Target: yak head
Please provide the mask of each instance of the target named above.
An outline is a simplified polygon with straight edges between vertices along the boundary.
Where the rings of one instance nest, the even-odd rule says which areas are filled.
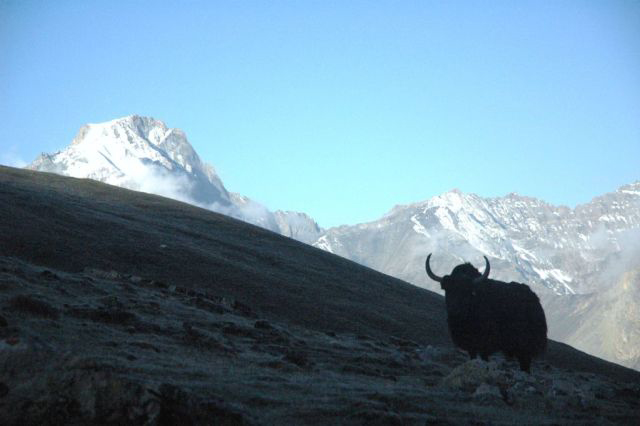
[[[490,269],[489,261],[486,256],[484,256],[486,265],[483,275],[470,263],[465,263],[457,266],[452,270],[451,274],[441,277],[436,275],[431,271],[430,264],[430,260],[431,254],[429,254],[426,260],[426,271],[428,276],[433,280],[440,283],[442,289],[446,291],[460,292],[461,291],[472,291],[473,286],[487,279],[489,275]]]

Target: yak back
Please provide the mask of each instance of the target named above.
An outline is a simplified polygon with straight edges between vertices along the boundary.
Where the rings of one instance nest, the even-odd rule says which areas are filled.
[[[543,352],[546,347],[547,326],[544,313],[537,296],[527,285],[515,282],[509,283],[489,279],[473,285],[467,276],[463,280],[461,274],[452,275],[444,278],[450,278],[446,296],[448,319],[451,336],[456,345],[468,351],[488,354],[501,351],[510,356],[525,352],[533,356]],[[457,268],[464,267],[460,264]]]

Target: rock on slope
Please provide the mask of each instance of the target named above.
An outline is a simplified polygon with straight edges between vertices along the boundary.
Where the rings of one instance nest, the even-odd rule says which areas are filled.
[[[311,244],[316,241],[323,231],[313,219],[304,213],[289,211],[285,211],[277,210],[274,215],[281,234],[288,237],[293,238],[304,243]]]
[[[574,209],[553,206],[536,199],[513,194],[500,198],[484,198],[454,190],[421,203],[395,208],[380,220],[354,226],[344,226],[328,230],[314,245],[385,273],[438,292],[439,286],[427,278],[424,272],[424,261],[427,253],[434,252],[432,266],[439,275],[447,274],[457,264],[469,261],[479,266],[483,264],[482,255],[488,256],[491,262],[491,276],[502,280],[528,283],[542,297],[549,321],[551,336],[601,357],[630,366],[637,366],[637,355],[640,350],[640,335],[628,331],[638,327],[637,298],[630,298],[629,292],[608,290],[610,283],[619,279],[620,272],[635,267],[640,259],[640,182],[621,187],[615,192],[604,195]]]
[[[205,291],[185,288],[132,275],[89,268],[75,274],[38,266],[12,258],[0,257],[0,304],[2,311],[0,330],[0,416],[5,424],[146,424],[470,424],[554,423],[573,424],[600,422],[625,424],[639,421],[639,386],[591,373],[575,373],[540,362],[532,376],[518,371],[516,364],[495,356],[492,362],[468,361],[467,357],[449,346],[425,345],[394,337],[376,338],[361,334],[324,332],[264,319],[243,303]]]
[[[423,424],[604,423],[635,424],[639,419],[640,398],[639,373],[594,358],[551,341],[546,359],[535,362],[531,377],[517,372],[515,364],[495,356],[491,363],[471,362],[448,344],[442,297],[310,247],[215,213],[151,195],[137,193],[89,181],[0,167],[0,310],[0,416],[9,424],[41,423],[45,424],[128,423],[133,424],[218,423],[227,424]]]
[[[551,337],[563,341],[589,353],[596,354],[603,358],[640,371],[640,293],[640,268],[636,267],[625,272],[608,288],[601,292],[584,295],[577,295],[561,299],[548,300],[549,321],[557,325],[549,331]]]

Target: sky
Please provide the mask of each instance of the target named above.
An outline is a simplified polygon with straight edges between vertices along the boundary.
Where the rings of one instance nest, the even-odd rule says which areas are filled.
[[[455,188],[490,198],[513,192],[572,207],[640,178],[640,1],[328,1],[58,1],[0,0],[0,163],[22,167],[42,152],[55,152],[67,146],[83,124],[102,122],[132,114],[151,116],[183,130],[202,159],[214,166],[228,190],[251,197],[272,209],[304,211],[325,227],[376,220],[396,205],[421,201]]]

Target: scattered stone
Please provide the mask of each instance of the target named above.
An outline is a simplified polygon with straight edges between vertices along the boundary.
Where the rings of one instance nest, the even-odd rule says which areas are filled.
[[[91,286],[82,274],[60,273],[59,283],[40,279],[40,268],[31,268],[20,286],[0,294],[0,392],[0,424],[251,424],[254,419],[270,424],[336,424],[352,422],[374,424],[636,424],[640,387],[635,383],[616,382],[598,374],[571,372],[539,363],[532,376],[515,370],[514,363],[494,355],[492,362],[467,361],[467,355],[449,346],[414,346],[414,342],[375,335],[375,341],[363,334],[326,332],[303,328],[269,316],[244,317],[237,301],[186,288],[179,297],[164,290],[168,285],[142,280],[138,286],[128,274],[123,279],[138,295],[122,295],[122,281],[114,283],[97,278]],[[41,301],[61,314],[59,322],[31,321],[13,311],[42,311]],[[37,301],[28,308],[11,306],[12,297],[22,292]],[[83,358],[76,363],[67,362],[70,357]],[[56,292],[63,285],[70,293]],[[222,318],[209,313],[226,313]]]
[[[368,409],[361,409],[352,413],[349,417],[353,422],[355,424],[378,425],[404,425],[405,423],[399,414],[391,411],[380,410],[372,408]]]
[[[102,279],[115,280],[122,279],[122,275],[114,270],[106,271],[95,268],[86,267],[83,272],[96,278]]]
[[[594,393],[587,389],[581,389],[578,395],[579,400],[579,404],[583,409],[588,410],[596,408],[596,399]]]
[[[4,398],[9,392],[9,388],[4,382],[0,382],[0,398]]]
[[[296,365],[300,367],[307,367],[310,363],[308,358],[306,354],[298,351],[289,351],[284,355],[283,360]]]
[[[118,297],[114,295],[109,295],[111,296],[106,296],[99,299],[98,298],[98,302],[108,308],[121,308],[124,306],[122,302],[118,299]]]
[[[46,302],[27,295],[20,295],[12,298],[9,302],[9,307],[20,312],[27,313],[42,317],[53,319],[57,319],[59,316],[58,310]]]
[[[637,386],[626,386],[620,389],[615,392],[617,396],[624,398],[636,398],[640,401],[640,385],[635,385]]]
[[[69,315],[78,318],[91,320],[97,322],[115,325],[129,325],[137,321],[137,316],[133,313],[120,308],[108,308],[110,307],[96,309],[92,308],[74,307],[65,312]]]
[[[222,328],[222,332],[226,335],[229,335],[245,337],[255,337],[257,336],[256,332],[252,329],[246,327],[240,326],[236,324],[231,323],[226,325]]]
[[[502,385],[507,382],[505,371],[499,370],[495,363],[475,359],[467,362],[453,369],[447,376],[442,379],[441,383],[443,386],[471,392],[475,391],[481,384],[491,384]]]
[[[221,304],[229,308],[234,311],[236,311],[247,316],[251,317],[255,316],[253,312],[249,306],[245,305],[233,298],[227,297],[220,297],[218,299]]]
[[[149,283],[149,285],[155,287],[163,289],[168,289],[169,285],[161,281],[151,280]]]
[[[122,290],[123,290],[128,293],[132,294],[136,294],[137,292],[136,288],[126,282],[122,282],[120,286],[121,286]]]
[[[157,353],[161,352],[157,347],[150,343],[141,341],[139,342],[132,342],[131,345],[142,349],[151,350]]]
[[[40,276],[45,279],[50,280],[58,280],[60,279],[58,275],[51,271],[46,269],[41,272],[40,271]]]
[[[162,384],[157,395],[159,402],[160,412],[156,419],[156,423],[160,425],[185,424],[209,424],[232,425],[241,425],[248,424],[245,420],[242,414],[221,399],[202,399],[195,395],[188,393],[174,385],[166,384]]]
[[[201,309],[217,314],[224,314],[228,311],[220,305],[214,303],[207,300],[202,297],[197,297],[194,299],[194,303],[197,308]]]
[[[490,385],[486,383],[481,383],[477,388],[473,394],[473,399],[477,402],[481,404],[488,404],[503,403],[503,397],[498,387],[494,385]]]
[[[391,336],[389,340],[393,344],[400,347],[406,348],[411,347],[416,348],[420,346],[416,343],[412,341],[400,338],[393,336]]]
[[[431,344],[426,347],[415,350],[418,359],[424,362],[432,362],[434,361],[449,364],[459,364],[468,360],[468,355],[462,353],[458,350],[454,348],[433,347]]]
[[[558,379],[555,379],[552,384],[550,391],[550,396],[554,397],[561,396],[566,396],[574,392],[574,386],[567,381],[562,380]]]
[[[254,328],[258,329],[267,330],[271,330],[275,328],[267,321],[265,320],[257,320],[254,324]]]

